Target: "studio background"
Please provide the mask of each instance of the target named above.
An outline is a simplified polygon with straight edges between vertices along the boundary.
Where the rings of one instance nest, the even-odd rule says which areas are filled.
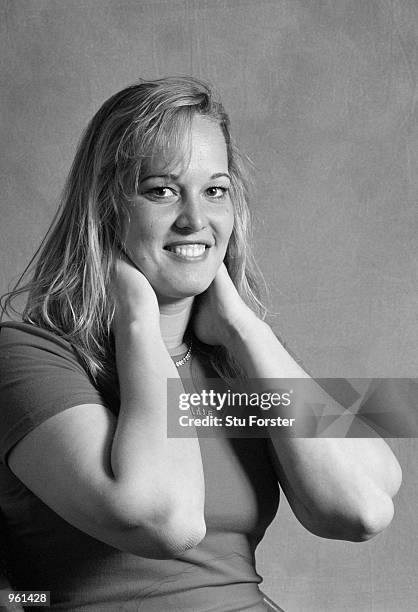
[[[151,78],[173,74],[190,74],[212,81],[221,93],[232,120],[237,141],[254,162],[256,241],[258,258],[271,291],[272,324],[315,376],[418,376],[418,259],[417,238],[418,130],[417,126],[418,4],[410,0],[0,0],[2,117],[0,146],[2,155],[0,236],[1,248],[0,293],[22,271],[49,225],[82,130],[105,98],[140,77]],[[306,532],[291,514],[283,497],[278,516],[258,550],[258,570],[265,577],[264,588],[287,612],[415,611],[418,607],[416,582],[418,534],[417,501],[417,440],[390,440],[404,469],[404,484],[397,498],[397,511],[392,527],[369,543],[355,544],[320,539]]]

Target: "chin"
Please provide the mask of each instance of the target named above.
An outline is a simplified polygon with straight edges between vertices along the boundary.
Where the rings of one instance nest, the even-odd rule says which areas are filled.
[[[208,280],[210,281],[204,282],[201,281],[192,283],[188,282],[179,283],[169,289],[167,288],[163,291],[156,290],[156,292],[161,298],[170,299],[183,299],[188,298],[195,297],[203,293],[207,290],[211,283],[213,279]]]
[[[202,286],[191,288],[189,288],[182,290],[179,288],[177,288],[176,293],[179,298],[194,297],[198,297],[196,296],[200,295],[206,291],[210,285],[210,282],[209,284]]]

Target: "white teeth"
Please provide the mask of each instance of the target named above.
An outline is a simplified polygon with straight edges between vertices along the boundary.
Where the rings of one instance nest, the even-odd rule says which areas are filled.
[[[197,257],[201,256],[204,252],[206,248],[204,244],[189,244],[185,245],[179,245],[166,247],[169,251],[173,252],[177,255],[184,257]]]

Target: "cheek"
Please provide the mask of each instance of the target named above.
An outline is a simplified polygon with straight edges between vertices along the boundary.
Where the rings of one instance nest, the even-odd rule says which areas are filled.
[[[225,217],[225,223],[224,225],[225,229],[224,231],[228,238],[228,242],[234,227],[235,221],[233,208],[232,203],[228,209],[227,209]]]
[[[232,204],[227,211],[224,218],[223,227],[223,234],[225,245],[225,250],[227,250],[233,231],[235,224],[235,218],[233,209]]]
[[[218,232],[222,234],[223,236],[231,233],[234,225],[234,210],[231,201],[219,207],[216,212],[216,220]]]
[[[158,219],[155,218],[155,215],[148,214],[147,210],[132,210],[129,219],[126,219],[125,230],[125,238],[129,247],[136,249],[149,248],[149,246],[158,242],[160,233],[159,228],[160,224]]]

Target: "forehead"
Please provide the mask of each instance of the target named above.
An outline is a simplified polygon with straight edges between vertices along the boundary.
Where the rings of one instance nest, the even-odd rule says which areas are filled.
[[[211,173],[228,171],[228,154],[224,135],[219,125],[209,118],[196,114],[192,119],[189,130],[184,128],[177,138],[173,138],[169,143],[158,145],[142,165],[141,175],[143,179],[146,175],[155,174],[173,174],[178,175],[198,169],[208,169]]]

